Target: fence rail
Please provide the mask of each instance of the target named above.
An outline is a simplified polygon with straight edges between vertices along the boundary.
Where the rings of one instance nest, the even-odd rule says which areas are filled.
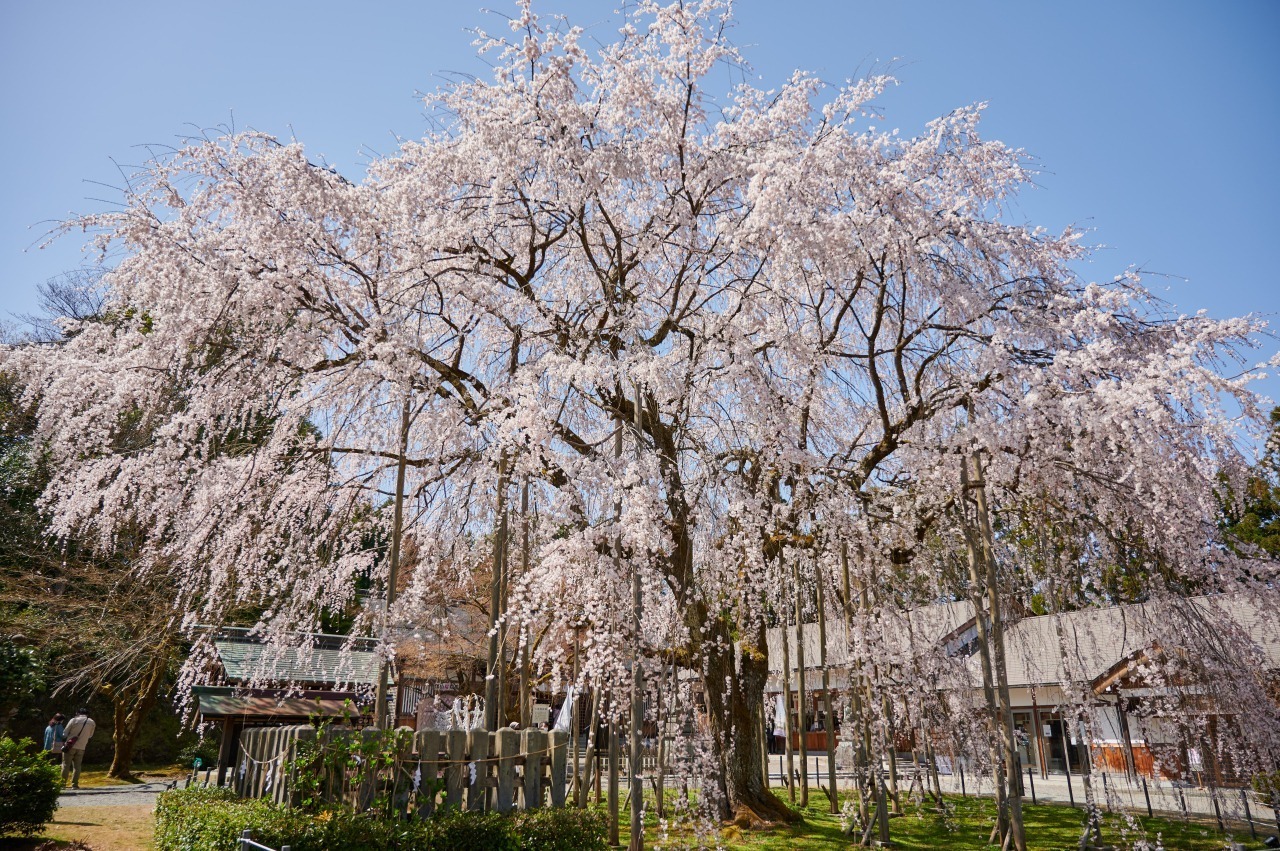
[[[276,851],[268,846],[258,843],[252,839],[252,830],[246,829],[242,833],[237,843],[237,851]],[[287,845],[283,845],[279,851],[291,851],[291,846]]]

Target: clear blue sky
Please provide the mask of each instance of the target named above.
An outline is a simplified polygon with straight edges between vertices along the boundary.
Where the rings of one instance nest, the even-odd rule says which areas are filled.
[[[1042,164],[1041,188],[1024,196],[1020,210],[1029,221],[1056,229],[1071,222],[1095,229],[1089,240],[1107,245],[1085,273],[1106,279],[1129,264],[1179,277],[1147,281],[1184,311],[1207,308],[1213,315],[1280,314],[1280,212],[1280,3],[1258,0],[1227,2],[903,2],[739,0],[734,37],[767,85],[801,67],[835,81],[873,69],[891,69],[903,84],[884,98],[885,125],[915,134],[927,120],[968,102],[990,102],[985,134],[1025,149]],[[486,73],[472,49],[467,27],[501,28],[501,19],[481,11],[481,1],[391,3],[264,0],[214,3],[6,0],[0,4],[0,169],[0,315],[33,309],[35,284],[82,263],[76,236],[41,251],[33,247],[52,221],[101,207],[123,181],[117,168],[142,161],[141,143],[169,143],[182,133],[229,123],[295,137],[349,176],[358,177],[368,151],[386,152],[426,127],[417,93],[438,87],[448,72]],[[614,0],[535,0],[538,12],[564,12],[602,40],[611,40],[617,27]],[[510,14],[515,5],[489,0],[487,6]],[[1280,379],[1264,385],[1272,397],[1280,396]],[[1277,350],[1272,340],[1258,360]]]

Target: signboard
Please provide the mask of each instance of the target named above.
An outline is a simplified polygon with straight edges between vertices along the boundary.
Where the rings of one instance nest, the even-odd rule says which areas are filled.
[[[535,703],[532,708],[531,722],[535,726],[549,722],[551,708],[549,704],[539,703]]]
[[[1046,738],[1053,738],[1052,724],[1044,724],[1042,728],[1043,736]]]

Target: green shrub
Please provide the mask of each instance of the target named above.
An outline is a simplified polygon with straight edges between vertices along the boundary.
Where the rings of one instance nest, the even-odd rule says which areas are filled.
[[[14,740],[5,736],[0,738],[0,834],[14,833],[22,835],[36,834],[51,819],[58,805],[58,799],[61,789],[60,769],[42,753],[31,739]]]
[[[495,813],[471,812],[452,810],[446,810],[421,823],[427,827],[424,845],[415,846],[415,851],[469,851],[473,849],[492,849],[496,851],[519,851],[521,846],[513,830],[514,824],[511,817]]]
[[[292,832],[289,828],[292,814],[265,801],[239,799],[228,789],[193,788],[162,793],[157,797],[155,843],[159,851],[219,851],[234,847],[243,830],[252,829],[255,840],[279,848],[281,837]]]
[[[1259,773],[1252,776],[1251,785],[1261,800],[1270,800],[1273,795],[1280,795],[1280,771],[1270,773]]]
[[[158,851],[223,851],[233,847],[244,829],[252,829],[255,841],[276,848],[288,843],[293,851],[490,851],[597,851],[605,848],[605,817],[600,812],[565,809],[532,811],[510,816],[491,813],[444,810],[426,821],[390,819],[334,808],[311,811],[284,808],[259,800],[237,799],[230,790],[193,788],[162,793],[157,800],[155,842]]]
[[[515,816],[515,830],[519,837],[521,851],[604,851],[607,847],[607,818],[603,811],[596,809],[559,808],[524,811]]]
[[[216,765],[219,757],[219,740],[217,736],[205,736],[185,746],[178,751],[176,758],[177,763],[188,769],[193,768],[195,759],[200,758],[202,765],[202,769],[211,767]]]

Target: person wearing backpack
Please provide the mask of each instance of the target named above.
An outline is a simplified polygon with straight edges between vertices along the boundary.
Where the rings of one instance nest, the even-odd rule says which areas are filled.
[[[87,708],[81,708],[65,727],[65,741],[63,746],[62,773],[62,780],[65,787],[69,776],[71,780],[70,788],[78,789],[82,762],[86,746],[96,730],[96,724],[88,715]]]
[[[65,716],[60,713],[55,713],[44,732],[43,750],[55,758],[60,759],[64,746],[66,736],[64,724]]]

